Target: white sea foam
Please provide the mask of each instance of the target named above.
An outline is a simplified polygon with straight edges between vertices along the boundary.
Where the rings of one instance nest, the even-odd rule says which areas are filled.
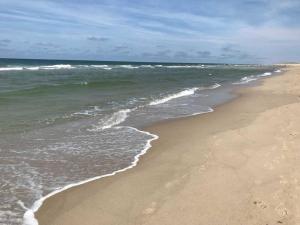
[[[82,111],[73,113],[73,115],[87,115],[85,116],[91,115],[91,112],[93,111],[89,110],[86,110]]]
[[[75,68],[75,67],[68,64],[58,64],[58,65],[42,66],[40,66],[40,69],[47,70],[63,69],[71,69]]]
[[[146,65],[148,64],[138,66],[132,65],[118,65],[114,66],[104,65],[78,65],[62,64],[58,64],[56,65],[46,65],[40,66],[12,67],[0,67],[0,71],[4,71],[23,70],[33,70],[31,71],[40,70],[47,70],[66,69],[87,68],[100,68],[106,70],[110,70],[114,68],[137,69],[140,68],[171,68],[169,69],[175,68],[173,69],[180,68],[202,68],[213,67],[210,65],[160,65]]]
[[[266,72],[258,76],[264,77],[265,76],[269,76],[273,74],[270,72]]]
[[[110,128],[119,124],[125,121],[128,116],[128,113],[132,111],[129,109],[125,109],[114,113],[109,117],[107,119],[107,117],[98,122],[98,125],[95,125],[94,128],[88,130],[91,131],[101,131]]]
[[[192,95],[200,88],[189,88],[191,89],[187,89],[171,95],[169,95],[161,99],[158,99],[153,101],[148,104],[152,106],[154,105],[158,105],[169,101],[173,99],[185,96]]]
[[[163,67],[170,68],[203,68],[206,66],[202,65],[171,65],[169,66],[165,66]]]
[[[232,83],[235,84],[245,84],[250,82],[253,81],[257,80],[258,78],[252,75],[250,76],[246,76],[240,79],[240,81],[238,82]]]
[[[109,66],[107,65],[91,65],[91,67],[100,68],[107,68]]]
[[[221,85],[217,83],[215,83],[215,84],[208,87],[208,89],[215,89],[219,87],[221,87]],[[206,89],[205,87],[204,89]]]
[[[150,107],[152,105],[157,105],[162,104],[171,100],[174,99],[186,96],[193,95],[197,90],[214,89],[215,89],[221,86],[220,84],[216,83],[215,84],[208,87],[199,87],[201,88],[196,87],[184,90],[174,94],[170,95],[167,96],[161,99],[158,99],[153,101],[149,103]]]
[[[155,66],[151,65],[142,65],[139,67],[144,68],[155,68]]]
[[[283,72],[279,69],[274,71],[276,73],[278,73]]]
[[[61,64],[59,65],[40,66],[24,67],[0,67],[0,71],[13,71],[30,70],[34,71],[39,70],[47,70],[64,69],[71,69],[75,68],[75,67],[68,64]]]
[[[132,65],[119,65],[115,66],[103,65],[78,65],[62,64],[58,64],[56,65],[45,65],[41,66],[13,67],[0,67],[0,71],[21,70],[48,70],[65,69],[86,68],[98,68],[106,70],[110,70],[114,68],[136,69],[141,68],[171,68],[169,69],[175,68],[173,69],[180,68],[204,68],[208,66],[202,65],[146,65],[148,64],[138,66]]]
[[[84,110],[77,112],[76,112],[71,115],[84,115],[88,116],[98,114],[96,113],[102,111],[98,106],[94,106],[90,109]]]
[[[100,68],[106,70],[110,70],[113,68],[108,66],[109,65],[91,65],[91,67],[96,68]]]
[[[203,111],[195,113],[192,114],[192,116],[203,114],[212,112],[215,110],[213,108],[209,107],[207,111]]]
[[[41,68],[37,66],[38,67],[26,67],[23,69],[30,70],[39,70]]]
[[[121,65],[118,67],[129,69],[138,69],[139,67],[139,66],[125,65]]]
[[[0,71],[16,71],[23,70],[23,67],[0,67]]]
[[[64,187],[60,189],[54,191],[34,202],[33,206],[30,208],[28,208],[23,217],[23,225],[38,225],[38,222],[34,215],[42,205],[45,200],[52,196],[68,189],[74,187],[93,181],[106,177],[112,176],[117,174],[121,172],[123,172],[136,166],[138,162],[140,157],[146,153],[151,147],[151,142],[159,138],[157,135],[144,131],[142,131],[132,127],[128,127],[128,129],[130,129],[149,135],[151,138],[148,139],[144,147],[140,153],[134,157],[134,159],[130,166],[124,168],[105,175],[94,177],[80,182],[67,185]]]

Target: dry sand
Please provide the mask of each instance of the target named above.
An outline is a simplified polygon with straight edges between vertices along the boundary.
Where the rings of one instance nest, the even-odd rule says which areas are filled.
[[[36,215],[40,225],[224,225],[249,225],[300,224],[300,65],[288,66],[287,72],[282,76],[277,76],[264,80],[262,85],[245,89],[239,91],[240,97],[228,103],[218,107],[213,113],[160,123],[146,129],[160,136],[148,153],[144,155],[138,165],[134,168],[118,175],[85,184],[60,193],[46,200]]]

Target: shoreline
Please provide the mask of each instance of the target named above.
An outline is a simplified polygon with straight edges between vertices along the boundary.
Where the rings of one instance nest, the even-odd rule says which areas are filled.
[[[23,216],[23,225],[40,225],[36,218],[35,214],[39,209],[42,206],[43,202],[55,195],[65,191],[72,188],[92,182],[96,181],[103,178],[114,176],[118,174],[126,171],[133,168],[138,164],[141,157],[147,153],[152,146],[152,141],[159,139],[159,136],[153,133],[147,131],[149,126],[151,127],[161,123],[166,123],[178,120],[185,119],[189,117],[194,117],[209,113],[214,112],[217,107],[232,101],[236,98],[238,98],[238,93],[235,91],[239,89],[257,85],[265,79],[265,77],[257,75],[261,78],[258,80],[254,80],[254,82],[250,84],[249,83],[237,85],[235,88],[234,85],[228,93],[233,96],[225,100],[221,103],[216,104],[209,108],[209,110],[191,114],[191,115],[175,117],[176,118],[170,118],[155,122],[150,125],[146,125],[145,127],[139,128],[129,126],[129,128],[148,135],[153,137],[147,141],[144,147],[139,154],[135,155],[133,160],[130,165],[124,168],[114,171],[111,173],[106,174],[89,178],[78,182],[69,184],[63,187],[53,191],[42,197],[34,202],[30,208],[25,207],[23,203],[19,203],[23,209],[24,208],[26,210]],[[213,89],[217,88],[221,86],[217,82],[213,85],[208,87],[207,89]]]
[[[199,119],[201,121],[200,116],[191,116],[193,117],[180,118],[176,119],[173,121],[166,121],[149,127],[146,131],[150,131],[152,134],[153,132],[152,131],[158,131],[159,134],[164,128],[165,130],[165,126],[169,127],[169,124],[184,123],[188,122],[188,120],[192,121],[195,120],[195,121]],[[153,148],[154,148],[159,145],[160,141],[160,140],[157,141],[155,141],[153,147],[150,152],[142,157],[143,163],[141,163],[137,166],[143,167],[144,166],[139,166],[149,160],[145,158],[151,158],[154,153],[152,153]],[[216,107],[219,110],[220,107],[222,111],[223,109],[222,108],[226,108],[228,104],[235,104],[233,103],[240,100],[237,100],[244,96],[244,92],[239,98],[236,98],[228,103],[226,103],[223,105]],[[119,174],[116,176],[111,177],[111,179],[118,179],[114,177],[121,176],[126,176],[126,174],[134,173],[138,171],[139,170],[137,167],[136,169],[127,171],[125,173]],[[96,183],[101,182],[105,179],[101,179],[101,180],[88,183],[84,185],[80,185],[82,186],[77,189],[82,189],[82,187],[91,184],[90,186],[94,186],[95,185],[91,183]],[[212,117],[210,116],[217,112],[216,111],[205,115],[201,115],[201,118],[206,117],[204,118]],[[46,204],[41,207],[41,210],[45,212],[45,207],[47,208],[48,203],[47,202],[47,201],[52,199],[50,198],[46,200]],[[40,209],[37,214],[39,219],[41,214],[40,213]],[[73,187],[72,189],[69,189],[65,191],[67,192],[72,192]],[[65,192],[62,192],[57,195],[64,195]],[[60,196],[54,196],[51,198],[60,198]],[[254,87],[250,87],[249,89],[256,88]],[[158,129],[162,129],[160,131],[156,130]],[[46,209],[46,213],[48,211],[49,213],[48,209]],[[41,223],[40,221],[40,224],[47,224],[45,223]],[[133,171],[134,172],[129,172],[129,171]],[[243,92],[245,91],[240,91]],[[64,198],[66,197],[61,197]]]
[[[142,156],[147,153],[148,150],[152,147],[151,142],[156,140],[160,137],[156,135],[151,133],[144,130],[138,130],[137,128],[131,127],[131,128],[139,131],[140,132],[147,134],[152,137],[152,138],[148,140],[143,149],[139,154],[135,155],[134,159],[130,165],[129,166],[116,171],[114,171],[111,173],[98,176],[87,179],[76,183],[72,183],[61,188],[53,191],[39,199],[35,201],[32,207],[30,208],[25,208],[22,204],[22,207],[26,209],[26,211],[23,217],[23,225],[38,225],[40,224],[37,219],[36,220],[35,214],[47,199],[50,198],[55,195],[65,191],[71,188],[72,188],[92,182],[104,178],[114,176],[117,174],[124,172],[135,167],[139,161]]]
[[[114,176],[120,173],[124,172],[137,166],[141,157],[146,154],[151,147],[152,147],[151,142],[159,139],[159,136],[153,133],[147,132],[147,128],[159,123],[170,122],[175,120],[184,119],[188,117],[200,116],[200,115],[209,113],[214,112],[215,109],[211,108],[206,112],[202,112],[191,114],[193,115],[186,116],[167,119],[157,122],[156,122],[151,125],[144,128],[140,129],[133,127],[129,127],[139,132],[144,133],[153,137],[148,140],[145,146],[139,154],[135,155],[134,159],[129,166],[118,170],[111,173],[89,178],[85,180],[76,183],[72,183],[61,188],[53,191],[39,199],[35,201],[31,208],[28,208],[23,205],[23,202],[21,205],[26,211],[23,217],[23,225],[40,225],[36,218],[35,214],[40,208],[45,201],[55,195],[65,191],[72,188],[92,182],[96,181],[103,178]],[[237,97],[237,95],[231,99],[219,105],[225,104],[231,101]]]
[[[139,162],[140,158],[144,156],[152,146],[152,141],[159,139],[159,136],[146,130],[151,127],[158,125],[156,124],[167,123],[178,120],[185,119],[191,117],[195,117],[214,112],[220,105],[226,104],[234,100],[239,97],[237,90],[244,88],[246,88],[257,85],[265,79],[267,77],[262,77],[258,80],[254,80],[254,82],[250,84],[240,84],[244,86],[240,86],[232,87],[232,90],[228,92],[233,96],[221,103],[211,106],[208,111],[204,111],[185,116],[178,117],[166,119],[159,121],[155,122],[140,129],[133,127],[129,127],[139,132],[144,133],[153,137],[148,140],[145,146],[139,154],[135,155],[134,159],[129,166],[112,172],[112,173],[102,175],[90,178],[80,181],[76,183],[72,183],[49,193],[41,198],[35,201],[33,205],[29,208],[25,207],[22,202],[21,206],[26,210],[23,216],[23,225],[38,225],[40,224],[35,216],[35,214],[40,208],[47,199],[55,195],[65,191],[72,188],[92,182],[96,181],[103,178],[114,176],[120,173],[124,172],[137,166]],[[219,85],[220,84],[216,83],[216,84],[212,86]],[[214,87],[207,89],[216,89]]]

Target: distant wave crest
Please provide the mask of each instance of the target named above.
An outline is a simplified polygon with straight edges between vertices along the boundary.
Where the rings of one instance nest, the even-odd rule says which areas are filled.
[[[46,66],[41,66],[38,68],[47,70],[56,69],[71,69],[75,68],[74,66],[67,64],[60,64],[56,65]]]
[[[59,65],[55,65],[39,66],[32,66],[20,67],[22,66],[14,67],[0,67],[0,71],[13,71],[30,70],[48,70],[65,69],[71,69],[75,68],[74,66],[67,64],[57,64]]]
[[[139,66],[125,65],[121,65],[118,67],[122,68],[131,69],[138,69],[139,67]]]
[[[163,67],[170,68],[203,68],[206,66],[204,65],[171,65],[169,66],[165,66]]]
[[[0,71],[14,71],[23,70],[23,67],[0,67]]]
[[[153,69],[157,68],[180,69],[196,68],[200,69],[210,67],[212,67],[212,65],[208,66],[209,65],[198,64],[192,65],[188,64],[176,65],[171,65],[151,64],[147,64],[139,65],[135,64],[107,65],[99,64],[98,66],[97,64],[93,65],[78,65],[62,64],[59,64],[55,65],[46,65],[34,66],[36,65],[30,66],[24,66],[0,67],[0,71],[8,71],[29,70],[33,71],[42,70],[49,70],[70,69],[80,69],[84,68],[89,69],[101,69],[105,70],[120,69],[120,68],[127,69]]]
[[[91,65],[90,67],[96,68],[100,68],[106,70],[110,70],[113,68],[108,66],[109,65]],[[87,67],[89,67],[88,65]]]

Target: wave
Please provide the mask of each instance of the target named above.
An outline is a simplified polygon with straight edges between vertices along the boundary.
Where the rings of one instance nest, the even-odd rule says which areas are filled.
[[[97,114],[97,112],[103,111],[97,106],[94,106],[90,109],[84,110],[77,112],[76,112],[71,115],[82,115],[89,116]]]
[[[23,67],[0,67],[0,71],[16,71],[23,70]]]
[[[206,89],[215,89],[219,87],[221,87],[221,85],[217,83],[215,83],[215,84],[208,87],[209,88],[203,88]]]
[[[258,78],[252,75],[251,76],[247,77],[249,76],[246,76],[240,79],[240,81],[238,82],[232,83],[235,84],[245,84],[250,82],[253,81],[257,80]]]
[[[270,72],[265,72],[265,73],[258,75],[244,76],[246,77],[241,78],[239,82],[235,82],[231,84],[244,84],[248,83],[252,81],[258,80],[261,77],[271,76],[274,73]],[[273,72],[280,73],[281,71],[281,70],[277,70]]]
[[[155,68],[155,66],[151,65],[141,65],[140,68]]]
[[[108,66],[108,65],[89,65],[91,66],[86,66],[88,67],[99,68],[107,70],[111,70],[113,68]]]
[[[272,74],[271,72],[266,72],[264,73],[258,76],[260,76],[261,77],[273,75]]]
[[[168,95],[168,96],[161,99],[158,99],[153,101],[148,104],[152,106],[154,105],[158,105],[169,101],[173,99],[185,96],[192,95],[198,90],[200,89],[198,88],[191,88],[174,94],[172,95]]]
[[[86,85],[90,84],[86,81],[79,83],[82,85]]]
[[[26,67],[23,69],[30,70],[39,70],[41,68],[39,67]]]
[[[56,65],[46,66],[41,66],[38,68],[47,70],[62,69],[72,69],[76,67],[69,65],[71,64],[60,64]]]
[[[153,101],[149,103],[150,106],[162,104],[169,101],[173,99],[182,97],[192,95],[198,90],[215,89],[219,87],[221,87],[221,85],[217,83],[216,83],[212,85],[207,87],[196,87],[184,90],[174,94],[170,95],[167,96],[161,99],[158,99]]]
[[[194,116],[203,114],[207,113],[214,112],[214,109],[210,107],[209,107],[207,111],[203,111],[191,114],[191,116]]]
[[[206,66],[202,65],[171,65],[169,66],[164,66],[162,67],[169,68],[203,68]]]
[[[139,67],[139,66],[125,65],[119,65],[120,68],[133,69],[138,69]]]
[[[119,68],[133,69],[144,68],[203,68],[206,66],[202,65],[141,65],[137,66],[129,65],[118,65]]]
[[[47,70],[64,69],[71,69],[75,68],[75,67],[68,64],[59,64],[59,65],[35,66],[27,67],[29,66],[23,67],[0,67],[0,71],[13,71],[30,70],[34,71],[37,70]]]
[[[5,67],[0,67],[0,71],[27,70],[33,70],[31,71],[40,70],[51,70],[62,69],[66,69],[93,68],[98,68],[106,70],[111,70],[115,68],[134,69],[145,68],[149,68],[153,69],[158,68],[167,68],[171,69],[190,68],[207,68],[212,66],[206,65],[159,65],[161,64],[155,65],[146,64],[142,65],[129,65],[131,64],[125,65],[78,65],[62,64],[58,64],[56,65],[47,65],[37,66],[33,66]]]
[[[151,142],[159,138],[160,137],[156,135],[148,132],[139,130],[133,127],[128,127],[126,128],[131,129],[137,132],[140,132],[150,136],[141,152],[134,157],[134,159],[129,166],[111,173],[95,177],[79,182],[67,185],[60,189],[54,191],[34,202],[33,206],[30,208],[26,208],[26,212],[24,213],[23,220],[23,225],[37,225],[39,224],[36,218],[35,219],[35,214],[42,205],[45,200],[61,192],[71,188],[74,187],[87,183],[103,178],[113,176],[121,172],[127,171],[128,170],[136,166],[141,156],[143,155],[152,147]]]
[[[128,116],[128,113],[132,111],[133,110],[128,109],[124,109],[114,113],[108,119],[107,117],[101,120],[98,124],[99,125],[94,125],[94,128],[88,130],[91,131],[101,131],[112,127],[117,125],[125,121]]]

